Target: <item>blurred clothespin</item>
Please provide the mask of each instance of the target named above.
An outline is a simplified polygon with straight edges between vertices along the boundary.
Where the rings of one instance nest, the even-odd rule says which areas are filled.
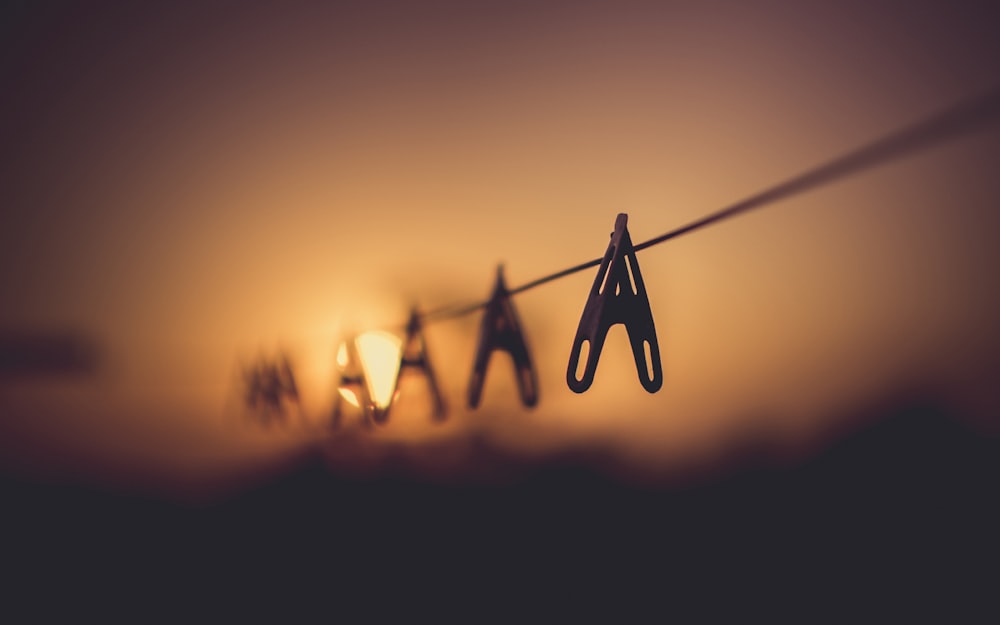
[[[369,387],[354,339],[344,342],[337,357],[338,363],[341,369],[331,420],[331,425],[335,428],[340,426],[343,415],[343,403],[349,400],[345,397],[345,393],[354,397],[364,416],[363,424],[369,424],[369,420],[375,416],[375,404],[372,399]]]
[[[443,420],[446,416],[446,407],[434,372],[427,351],[420,318],[418,311],[414,308],[407,323],[406,336],[402,347],[399,371],[395,384],[393,398],[398,393],[400,381],[406,369],[413,368],[420,370],[426,377],[434,406],[434,419]],[[375,420],[380,423],[387,421],[391,404],[383,410],[374,411]]]
[[[468,391],[468,404],[470,408],[475,408],[479,405],[487,367],[492,353],[498,349],[510,353],[516,372],[517,382],[522,402],[525,406],[532,407],[536,405],[538,400],[538,391],[537,378],[519,322],[504,279],[503,265],[497,267],[497,273],[495,285],[481,321],[478,344]]]
[[[578,393],[586,391],[592,384],[598,362],[609,328],[618,323],[624,324],[629,337],[641,384],[648,392],[653,393],[661,389],[663,377],[654,323],[642,277],[627,227],[627,214],[621,212],[617,217],[614,231],[586,303],[571,351],[567,373],[567,382],[570,389]],[[582,347],[585,342],[589,344],[585,368],[581,377],[577,377]]]
[[[93,375],[98,369],[100,350],[96,341],[90,336],[76,332],[53,332],[25,330],[12,332],[0,330],[0,383],[7,379],[22,379],[31,377],[84,376]]]
[[[262,357],[252,366],[244,369],[244,377],[245,391],[244,400],[247,407],[267,422],[275,418],[284,419],[286,402],[299,405],[299,393],[289,358],[283,353],[273,360]]]

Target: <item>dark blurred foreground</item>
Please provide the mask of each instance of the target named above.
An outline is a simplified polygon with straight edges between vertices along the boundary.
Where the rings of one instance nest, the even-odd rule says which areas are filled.
[[[320,455],[305,457],[294,471],[265,485],[208,506],[184,506],[74,486],[34,484],[8,478],[2,483],[4,610],[49,620],[113,614],[131,621],[230,621],[243,614],[279,623],[304,614],[323,621],[559,621],[665,620],[675,617],[769,618],[777,614],[803,623],[831,617],[839,621],[894,622],[917,615],[932,622],[995,622],[1000,610],[1000,508],[997,504],[1000,440],[972,432],[931,402],[907,401],[893,407],[867,427],[847,433],[804,463],[778,468],[748,453],[719,477],[680,487],[629,486],[594,468],[584,454],[529,468],[504,483],[441,485],[394,476],[347,478],[332,473]]]

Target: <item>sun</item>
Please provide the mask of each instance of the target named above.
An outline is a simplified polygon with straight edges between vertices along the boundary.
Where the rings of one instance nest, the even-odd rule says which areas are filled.
[[[357,336],[353,341],[370,397],[377,408],[384,409],[391,403],[399,370],[400,361],[401,339],[390,333],[381,331],[370,331]],[[337,363],[342,369],[350,364],[350,354],[349,345],[345,342],[338,348]],[[361,407],[356,393],[349,389],[339,388],[339,392],[343,398],[356,407]]]

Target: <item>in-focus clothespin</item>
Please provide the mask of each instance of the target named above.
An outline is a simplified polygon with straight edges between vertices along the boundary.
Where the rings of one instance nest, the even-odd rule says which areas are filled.
[[[417,369],[425,375],[434,406],[434,419],[443,420],[446,416],[446,407],[432,366],[428,355],[420,318],[418,311],[414,308],[407,323],[406,336],[402,347],[399,372],[396,379],[393,397],[397,395],[401,379],[407,369]],[[374,414],[376,422],[382,423],[388,420],[391,403],[383,410],[377,410]]]
[[[615,228],[586,303],[571,351],[567,373],[567,382],[570,389],[578,393],[586,391],[592,384],[598,362],[609,328],[618,323],[624,324],[629,337],[641,384],[651,394],[662,387],[663,376],[654,323],[647,294],[627,227],[627,214],[621,212],[616,219]],[[581,377],[577,377],[581,350],[585,341],[589,348],[585,368]]]
[[[343,393],[351,393],[362,411],[366,425],[375,415],[376,407],[371,395],[368,383],[354,339],[344,342],[337,357],[338,364],[341,368],[334,405],[332,412],[331,425],[335,428],[340,426],[343,414],[343,402],[348,401]]]
[[[468,404],[470,408],[475,408],[479,405],[487,367],[492,353],[498,349],[510,353],[516,372],[516,378],[522,402],[525,406],[532,407],[536,405],[538,400],[538,391],[537,378],[520,324],[504,279],[503,265],[497,267],[497,273],[495,285],[481,321],[478,343],[471,377],[468,390]]]

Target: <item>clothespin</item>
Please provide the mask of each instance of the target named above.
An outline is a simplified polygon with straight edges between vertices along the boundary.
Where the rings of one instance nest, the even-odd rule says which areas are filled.
[[[400,381],[405,370],[409,368],[414,368],[419,370],[425,375],[434,405],[434,419],[443,420],[446,416],[446,407],[426,349],[419,312],[414,308],[411,312],[407,325],[406,337],[402,347],[399,373],[396,379],[393,397],[398,393]],[[391,405],[382,410],[376,411],[374,415],[377,423],[387,422]]]
[[[286,403],[299,404],[299,393],[290,362],[286,354],[281,354],[275,359],[261,358],[249,368],[244,368],[244,403],[253,412],[257,413],[263,420],[284,419]]]
[[[615,228],[586,303],[571,351],[567,373],[568,388],[579,394],[585,391],[592,385],[598,362],[609,328],[618,323],[624,324],[629,337],[641,384],[651,394],[661,389],[663,377],[654,323],[642,277],[627,227],[627,214],[621,212],[616,219]],[[585,369],[580,379],[576,374],[584,341],[590,344]]]
[[[364,423],[375,417],[376,407],[371,397],[368,384],[354,340],[352,339],[343,343],[343,358],[338,354],[338,359],[341,369],[332,415],[332,427],[338,428],[342,419],[343,403],[346,401],[340,391],[344,390],[353,394],[362,410],[365,419]]]
[[[532,364],[525,339],[503,275],[503,266],[499,264],[494,288],[481,321],[478,344],[468,391],[468,404],[470,408],[475,408],[479,405],[487,367],[492,353],[497,350],[507,351],[513,360],[519,390],[522,402],[525,406],[532,407],[536,405],[538,400],[537,376]]]

